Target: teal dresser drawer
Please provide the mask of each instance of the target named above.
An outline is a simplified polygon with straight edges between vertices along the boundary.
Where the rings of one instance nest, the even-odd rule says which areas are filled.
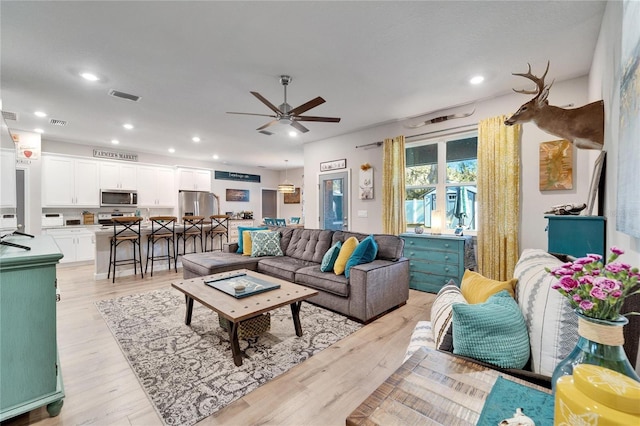
[[[465,269],[464,264],[465,237],[461,237],[446,235],[402,234],[401,238],[405,240],[404,255],[409,259],[410,279],[410,288],[418,290],[436,293],[452,279],[459,286]]]

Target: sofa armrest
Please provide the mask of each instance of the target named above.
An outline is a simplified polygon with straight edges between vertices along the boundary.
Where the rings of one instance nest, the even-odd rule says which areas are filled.
[[[350,310],[351,315],[365,322],[393,308],[406,303],[409,296],[409,260],[403,257],[396,261],[382,260],[378,259],[372,262],[351,267],[349,278],[350,292]]]
[[[224,243],[222,252],[223,251],[225,253],[236,253],[238,249],[238,243]]]

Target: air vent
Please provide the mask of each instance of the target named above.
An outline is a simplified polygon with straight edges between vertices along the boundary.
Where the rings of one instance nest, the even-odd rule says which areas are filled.
[[[109,95],[115,97],[119,98],[136,102],[140,100],[142,98],[141,97],[112,89],[112,90],[109,91]]]
[[[9,120],[17,121],[17,115],[15,112],[3,111],[2,110],[2,115],[4,119]]]
[[[67,125],[67,121],[55,119],[50,119],[49,123],[52,125],[61,126],[65,126]]]

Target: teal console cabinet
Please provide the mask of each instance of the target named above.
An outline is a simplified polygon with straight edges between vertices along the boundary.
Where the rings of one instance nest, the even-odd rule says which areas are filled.
[[[51,236],[37,236],[33,238],[18,236],[3,238],[3,241],[30,247],[28,251],[20,248],[0,245],[0,421],[4,420],[45,405],[51,417],[58,415],[62,407],[64,394],[62,379],[58,358],[56,330],[56,265],[63,255]]]
[[[606,218],[601,216],[581,216],[559,215],[549,215],[544,217],[548,219],[548,251],[552,253],[567,254],[577,257],[583,257],[589,253],[605,255]]]
[[[427,292],[436,293],[452,279],[460,286],[465,269],[465,258],[464,254],[465,246],[465,238],[448,235],[415,234],[406,233],[400,236],[405,240],[404,255],[409,259],[410,281],[410,288]]]

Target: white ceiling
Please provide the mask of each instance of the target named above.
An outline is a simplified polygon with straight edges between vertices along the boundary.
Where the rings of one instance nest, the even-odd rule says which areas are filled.
[[[175,157],[213,161],[213,153],[229,164],[284,169],[284,159],[289,159],[289,166],[303,166],[302,145],[390,121],[416,116],[435,117],[441,109],[509,93],[512,87],[526,87],[525,81],[510,72],[524,72],[528,61],[539,74],[550,59],[549,79],[562,80],[585,75],[589,70],[605,6],[601,1],[373,1],[222,2],[214,1],[60,1],[37,2],[1,0],[1,97],[3,110],[18,113],[18,120],[8,122],[10,128],[30,131],[37,127],[44,129],[43,139],[114,148],[109,141],[119,139],[117,150],[168,155],[167,150],[175,147]],[[320,95],[327,102],[309,111],[306,115],[342,117],[340,124],[303,122],[310,131],[294,139],[284,135],[264,136],[255,130],[270,118],[225,114],[234,111],[270,114],[270,110],[248,92],[257,91],[277,106],[283,101],[279,75],[288,73],[294,79],[288,89],[288,103],[294,107]],[[111,88],[142,97],[138,104],[106,95]],[[77,77],[85,69],[103,77],[93,84]],[[478,87],[467,83],[474,74],[483,74],[487,80]],[[50,118],[68,121],[65,128],[48,124]],[[44,110],[50,115],[44,119],[33,116],[35,110]],[[133,131],[122,129],[125,121],[136,125]],[[194,134],[203,138],[197,145],[190,140]]]

